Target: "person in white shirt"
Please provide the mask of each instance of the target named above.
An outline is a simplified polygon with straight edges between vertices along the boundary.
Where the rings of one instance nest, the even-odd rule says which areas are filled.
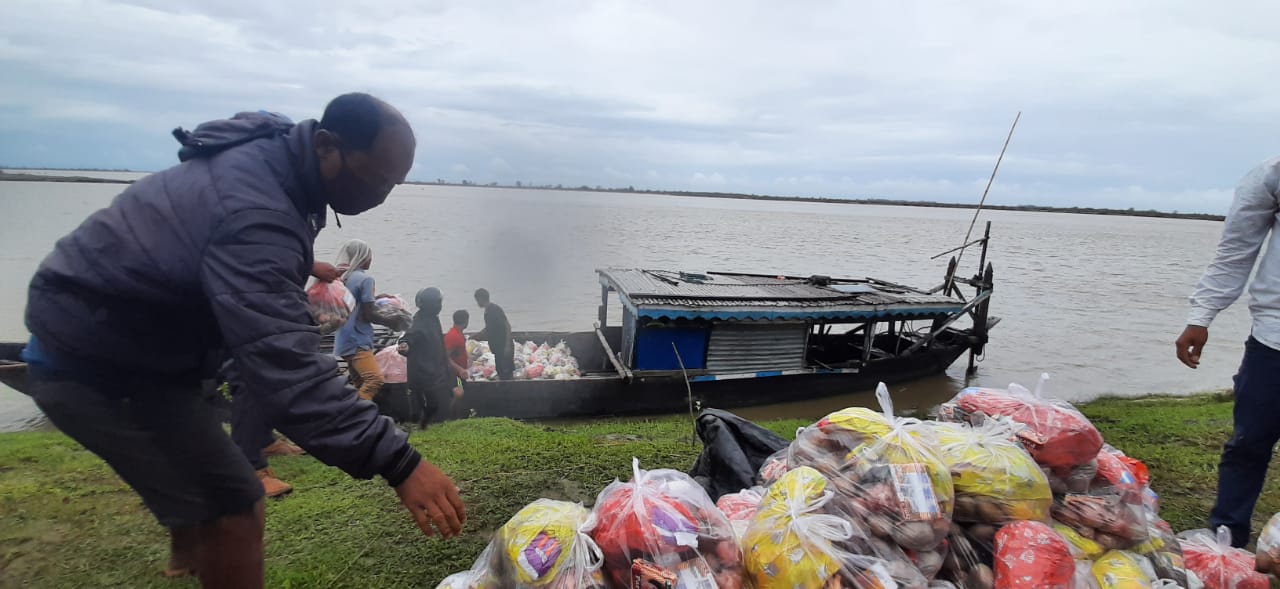
[[[1252,329],[1240,367],[1234,379],[1235,406],[1233,410],[1234,432],[1224,449],[1219,467],[1218,495],[1210,516],[1211,530],[1225,524],[1232,532],[1232,545],[1243,548],[1249,541],[1253,511],[1262,488],[1274,447],[1280,438],[1280,345],[1280,242],[1272,233],[1280,217],[1280,157],[1265,162],[1246,175],[1237,189],[1215,257],[1190,298],[1191,309],[1185,329],[1176,342],[1178,360],[1191,368],[1197,368],[1208,339],[1208,329],[1216,314],[1231,305],[1249,284]],[[1266,248],[1251,284],[1249,278],[1265,242]]]

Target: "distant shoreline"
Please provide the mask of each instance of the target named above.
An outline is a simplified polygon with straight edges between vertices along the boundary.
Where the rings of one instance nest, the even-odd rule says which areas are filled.
[[[58,176],[37,174],[6,172],[0,170],[0,181],[50,182],[77,183],[98,183],[121,184],[132,184],[132,180],[101,178],[97,177],[77,176]]]
[[[547,190],[665,195],[686,197],[789,202],[808,202],[849,205],[870,205],[960,209],[976,209],[976,204],[872,198],[797,197],[694,191],[639,190],[632,188],[578,187],[489,184],[409,181],[409,185],[497,188],[521,190]],[[1059,207],[1036,205],[988,205],[982,207],[987,210],[1013,211],[1178,219],[1223,221],[1225,217],[1221,215],[1202,213],[1185,213],[1150,210],[1096,208],[1092,207]],[[98,178],[74,175],[59,176],[0,171],[0,181],[57,182],[131,184],[132,180]],[[92,170],[66,170],[70,172]]]

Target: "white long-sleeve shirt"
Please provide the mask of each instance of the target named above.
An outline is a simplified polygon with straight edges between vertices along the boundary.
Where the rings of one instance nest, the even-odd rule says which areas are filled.
[[[1280,239],[1266,239],[1280,220],[1280,156],[1265,162],[1247,174],[1236,190],[1233,203],[1227,216],[1215,259],[1209,266],[1190,298],[1191,308],[1187,324],[1208,327],[1218,313],[1235,302],[1243,291],[1263,244],[1267,241],[1267,248],[1250,287],[1252,324],[1252,336],[1261,343],[1280,351]]]

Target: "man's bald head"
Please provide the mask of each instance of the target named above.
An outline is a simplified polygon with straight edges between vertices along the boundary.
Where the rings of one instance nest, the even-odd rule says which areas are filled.
[[[403,182],[413,163],[416,141],[410,125],[399,111],[386,102],[365,93],[349,93],[335,98],[327,105],[314,137],[315,150],[320,162],[321,177],[327,189],[328,203],[340,214],[357,214],[381,204],[394,186]]]

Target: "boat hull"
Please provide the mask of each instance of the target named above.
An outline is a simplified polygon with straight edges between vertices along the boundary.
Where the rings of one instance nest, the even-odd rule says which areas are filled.
[[[912,355],[877,360],[859,371],[823,372],[709,379],[697,376],[688,382],[680,372],[653,374],[637,372],[630,381],[618,375],[596,373],[574,380],[536,380],[467,382],[463,399],[452,408],[451,417],[504,417],[523,420],[672,414],[689,411],[691,402],[696,409],[709,407],[729,409],[769,404],[825,398],[873,388],[879,382],[892,384],[910,381],[942,373],[961,355],[969,349],[966,343],[957,340],[954,344],[931,346]],[[27,382],[26,365],[18,361],[23,344],[0,343],[0,382],[24,392]],[[410,412],[405,384],[388,384],[376,400],[384,413],[399,421],[409,421]],[[220,401],[215,408],[225,418],[229,410],[221,396],[210,393]],[[575,334],[554,334],[566,338]]]
[[[710,407],[728,409],[830,397],[873,388],[881,381],[892,385],[942,373],[969,348],[961,346],[940,346],[903,358],[895,358],[877,362],[860,372],[821,372],[687,382],[681,374],[646,375],[638,372],[630,382],[618,376],[591,376],[574,380],[549,380],[466,383],[464,398],[452,408],[452,417],[504,417],[523,420],[672,414],[689,411],[691,402],[697,408]],[[400,421],[408,417],[407,391],[404,385],[386,385],[379,400],[384,412]]]

